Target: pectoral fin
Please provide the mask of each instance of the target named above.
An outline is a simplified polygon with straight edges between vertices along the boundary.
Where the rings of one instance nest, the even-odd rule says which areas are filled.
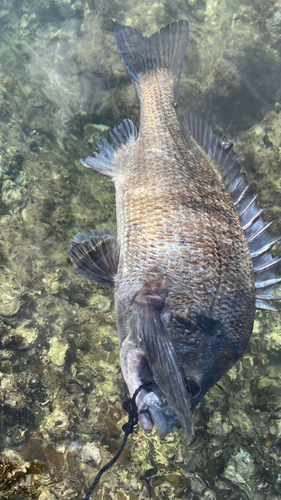
[[[109,233],[102,231],[93,231],[91,236],[81,233],[75,236],[75,241],[69,245],[69,255],[72,262],[74,263],[79,274],[88,279],[95,282],[109,287],[114,289],[115,283],[115,277],[117,273],[119,257],[119,247],[116,238]]]
[[[143,296],[135,297],[133,312],[133,326],[135,330],[135,335],[139,343],[140,348],[144,351],[155,381],[158,386],[165,396],[170,406],[180,419],[186,432],[189,443],[194,433],[194,426],[193,419],[190,407],[190,395],[187,390],[185,383],[173,345],[168,333],[160,317],[161,297]]]

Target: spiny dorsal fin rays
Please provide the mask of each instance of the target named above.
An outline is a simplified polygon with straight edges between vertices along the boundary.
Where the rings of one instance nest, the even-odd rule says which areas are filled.
[[[270,269],[277,266],[281,261],[281,257],[276,257],[276,258],[271,261],[271,262],[260,265],[261,266],[254,267],[254,273],[256,274],[261,273]]]
[[[213,132],[211,127],[204,122],[200,117],[196,117],[192,113],[188,113],[184,118],[182,125],[183,133],[189,137],[191,135],[207,154],[213,158],[220,166],[224,181],[230,193],[238,214],[250,248],[254,269],[256,289],[256,307],[260,309],[277,310],[266,301],[281,300],[281,297],[273,295],[275,285],[281,282],[281,278],[275,278],[275,274],[276,268],[281,261],[281,257],[273,259],[271,254],[271,250],[281,239],[275,236],[268,230],[275,219],[267,224],[262,215],[265,209],[260,209],[257,203],[258,194],[253,195],[249,189],[249,185],[243,173],[241,173],[241,167],[237,160],[237,155],[233,150],[233,145]]]
[[[118,154],[118,149],[123,145],[136,140],[137,136],[137,130],[132,120],[126,119],[119,125],[109,132],[110,137],[113,147],[101,136],[100,141],[97,145],[98,149],[98,153],[94,153],[94,157],[88,156],[85,160],[81,160],[81,164],[98,172],[103,175],[107,176],[110,180],[114,182],[114,176]]]
[[[277,310],[276,308],[267,303],[267,302],[256,297],[256,307],[257,309],[261,309],[268,310],[276,312]]]

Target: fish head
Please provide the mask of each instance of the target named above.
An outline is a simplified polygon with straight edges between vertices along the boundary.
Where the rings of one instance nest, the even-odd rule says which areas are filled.
[[[159,388],[155,386],[154,390],[144,390],[137,402],[139,417],[139,424],[145,432],[149,434],[152,431],[154,424],[161,434],[170,434],[179,421],[178,417],[168,404],[164,395],[163,394],[159,395]]]
[[[164,323],[169,327],[169,322],[165,305],[165,299],[154,286],[149,288],[148,293],[141,293],[134,297],[132,307],[129,312],[126,307],[126,301],[117,301],[117,317],[120,346],[121,368],[131,396],[143,386],[136,398],[136,402],[139,414],[139,423],[145,432],[150,433],[154,424],[162,434],[170,433],[180,419],[190,440],[193,434],[193,421],[191,413],[191,399],[200,392],[200,387],[196,379],[192,376],[184,377],[174,347],[172,339]],[[125,319],[131,317],[129,321]]]
[[[247,345],[229,327],[228,317],[212,317],[208,310],[191,308],[183,293],[177,293],[168,282],[153,277],[145,282],[145,286],[139,287],[137,293],[131,294],[131,301],[118,299],[117,310],[118,331],[121,336],[121,365],[123,374],[131,395],[143,384],[153,384],[141,391],[136,400],[140,418],[140,424],[146,432],[151,432],[154,424],[162,434],[170,432],[180,419],[190,442],[194,431],[194,426],[191,411],[201,400],[206,393],[237,360],[242,354]]]
[[[131,397],[133,397],[136,391],[138,392],[135,400],[139,416],[139,426],[149,435],[155,425],[162,435],[170,433],[178,422],[178,417],[169,405],[164,393],[158,387],[154,379],[152,371],[149,366],[145,352],[139,347],[132,336],[128,335],[123,341],[121,345],[120,354],[121,369]]]
[[[165,394],[156,382],[145,352],[137,346],[129,336],[124,341],[121,347],[121,368],[131,396],[137,391],[136,401],[139,417],[139,426],[148,434],[150,434],[154,426],[158,429],[161,434],[170,434],[179,421],[179,417],[170,405]],[[197,400],[201,391],[201,387],[196,377],[190,376],[184,377],[186,391],[190,398],[191,407],[196,406],[195,400]],[[162,377],[165,378],[165,372]],[[142,386],[141,390],[138,389]]]

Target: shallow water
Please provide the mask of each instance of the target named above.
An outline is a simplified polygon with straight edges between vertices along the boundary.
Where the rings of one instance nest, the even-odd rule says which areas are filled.
[[[0,5],[0,254],[1,262],[0,285],[0,451],[5,450],[0,461],[0,499],[82,499],[100,467],[113,457],[122,439],[122,425],[128,420],[122,406],[124,397],[112,292],[79,277],[69,262],[67,248],[76,233],[94,228],[115,230],[114,186],[105,178],[82,167],[78,159],[92,152],[99,135],[128,117],[139,124],[138,99],[115,46],[113,31],[115,24],[128,24],[148,35],[175,19],[189,18],[191,34],[178,98],[180,115],[189,110],[202,116],[220,132],[236,142],[249,179],[255,191],[261,190],[260,203],[266,208],[268,221],[281,213],[281,2],[272,0],[226,1],[200,0],[156,2],[55,0],[1,0]],[[187,446],[180,426],[170,435],[162,438],[156,431],[148,437],[138,428],[116,466],[104,475],[93,499],[132,500],[150,498],[173,499],[249,500],[281,499],[281,379],[280,356],[281,338],[280,313],[257,312],[254,332],[246,353],[230,372],[210,391],[195,411],[196,438],[191,446]],[[276,221],[274,231],[281,234],[281,222]]]

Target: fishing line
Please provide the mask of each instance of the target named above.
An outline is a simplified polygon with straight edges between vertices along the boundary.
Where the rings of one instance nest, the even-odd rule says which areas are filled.
[[[129,435],[133,434],[134,428],[138,422],[138,411],[137,406],[135,401],[138,394],[142,389],[147,387],[153,383],[151,382],[146,382],[139,386],[133,395],[132,398],[128,398],[123,404],[123,408],[129,414],[128,422],[123,425],[122,429],[125,433],[121,444],[116,454],[105,466],[101,468],[93,482],[84,500],[89,500],[102,475],[110,468],[113,466],[120,456],[126,444]]]

